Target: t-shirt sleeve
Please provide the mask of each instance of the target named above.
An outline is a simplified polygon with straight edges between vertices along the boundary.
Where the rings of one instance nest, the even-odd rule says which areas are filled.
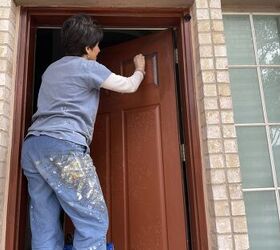
[[[107,67],[95,61],[92,61],[88,60],[85,65],[86,74],[87,78],[87,83],[90,89],[94,88],[96,89],[100,89],[101,85],[112,73]]]

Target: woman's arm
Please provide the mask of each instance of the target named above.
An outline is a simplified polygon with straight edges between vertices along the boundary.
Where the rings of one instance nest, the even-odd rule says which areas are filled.
[[[101,87],[107,89],[123,93],[130,93],[135,92],[138,88],[144,77],[145,73],[145,59],[143,55],[139,54],[134,57],[135,71],[133,75],[129,77],[125,77],[112,73],[101,85]]]
[[[131,93],[135,92],[138,88],[140,84],[144,77],[144,75],[143,73],[139,71],[135,71],[133,75],[129,77],[125,77],[112,73],[101,85],[101,87],[106,89],[118,92],[125,93]]]

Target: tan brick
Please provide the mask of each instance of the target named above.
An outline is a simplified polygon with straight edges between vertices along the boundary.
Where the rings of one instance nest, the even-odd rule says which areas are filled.
[[[13,55],[11,50],[7,45],[3,45],[1,46],[0,47],[0,57],[4,57],[9,58],[11,59]]]
[[[1,32],[0,33],[0,44],[5,44],[10,45],[10,46],[14,44],[14,40],[10,33],[3,31]]]
[[[220,115],[218,111],[205,111],[206,123],[209,124],[219,124],[220,122]]]
[[[6,177],[6,173],[7,163],[5,161],[1,161],[3,162],[0,162],[0,179],[2,177]]]
[[[226,166],[230,168],[239,167],[240,167],[240,163],[238,154],[226,154]]]
[[[224,124],[230,123],[234,123],[233,114],[233,112],[231,111],[221,111],[221,115],[222,123],[226,123]]]
[[[10,110],[10,106],[8,105],[9,104],[3,101],[0,101],[0,114],[2,114],[8,116]]]
[[[0,3],[0,7],[8,7],[13,5],[13,1],[11,0],[1,0]]]
[[[217,82],[220,83],[229,83],[229,75],[228,71],[224,70],[226,71],[217,71]]]
[[[198,20],[198,24],[197,22],[198,27],[198,31],[201,32],[209,32],[211,30],[210,21],[208,20]]]
[[[4,192],[5,182],[6,182],[5,178],[0,178],[0,190],[2,191],[0,195],[0,210],[4,209],[3,208],[4,202],[4,194],[3,190]]]
[[[208,125],[207,128],[207,138],[215,139],[216,138],[221,138],[221,131],[219,126],[213,125]]]
[[[3,86],[0,86],[0,100],[5,100],[9,101],[10,95],[10,91],[7,87]]]
[[[9,74],[10,75],[12,75],[12,65],[10,61],[5,59],[0,59],[0,70],[1,72],[5,72]]]
[[[6,73],[4,72],[0,72],[0,86],[5,86],[9,88],[12,82],[12,80],[10,76]]]
[[[210,8],[216,8],[220,9],[221,7],[221,0],[210,0],[209,2]]]
[[[236,234],[235,236],[234,234],[235,249],[238,250],[245,250],[249,249],[249,242],[248,235],[246,234]]]
[[[0,31],[9,31],[10,23],[10,21],[8,20],[2,20],[4,19],[0,20]]]
[[[232,109],[232,101],[231,97],[225,97],[221,96],[219,99],[220,107],[222,109]]]
[[[230,168],[232,169],[227,169],[227,178],[229,183],[239,183],[241,182],[240,173],[240,169],[238,168]]]
[[[216,69],[228,69],[228,62],[227,58],[223,57],[225,58],[216,58],[216,62],[215,63]]]
[[[4,32],[8,32],[14,39],[15,33],[15,20],[11,19],[12,20],[0,19],[0,31]]]
[[[212,43],[211,34],[212,33],[200,33],[199,32],[198,37],[199,44],[203,45],[206,44],[210,44]]]
[[[224,145],[225,153],[236,153],[238,152],[237,148],[237,144],[236,139],[225,139],[224,141]]]
[[[215,200],[214,205],[215,216],[228,216],[230,215],[229,204],[227,201],[216,201]]]
[[[215,32],[213,34],[212,32],[213,42],[215,44],[225,44],[225,37],[223,33],[219,32],[220,33]]]
[[[223,21],[221,20],[213,20],[212,23],[211,27],[213,31],[219,32],[224,31]]]
[[[210,167],[213,168],[223,168],[225,167],[224,163],[224,159],[222,154],[216,154],[214,155],[210,154],[209,157]]]
[[[197,8],[208,8],[208,4],[207,0],[196,0],[195,3]]]
[[[246,233],[247,231],[247,226],[246,217],[244,216],[240,217],[233,217],[233,224],[234,232],[239,233]]]
[[[7,147],[4,147],[0,146],[0,159],[4,160],[5,158],[6,160],[7,154]]]
[[[4,73],[1,73],[0,71],[0,86],[4,87],[2,86],[4,86],[8,89],[11,90],[12,84],[12,79],[8,74]]]
[[[226,200],[228,198],[227,195],[226,185],[212,185],[212,189],[213,199],[216,200]]]
[[[209,13],[208,9],[197,9],[196,13],[198,21],[199,20],[208,20],[209,18]]]
[[[202,58],[201,60],[200,58],[200,63],[202,71],[203,70],[209,70],[214,69],[214,63],[213,58]]]
[[[216,78],[215,73],[214,71],[202,71],[202,81],[205,83],[214,83],[216,82]]]
[[[238,157],[236,135],[234,124],[231,95],[230,83],[228,69],[228,63],[221,9],[221,0],[208,0],[208,4],[212,7],[207,9],[207,3],[196,0],[196,6],[197,22],[193,27],[198,29],[198,33],[195,41],[197,56],[197,75],[199,82],[198,88],[201,117],[202,138],[204,149],[204,163],[206,168],[207,182],[207,187],[209,187],[209,208],[212,218],[210,228],[213,237],[213,249],[236,250],[237,246],[233,242],[235,234],[241,235],[245,235],[247,228],[244,232],[244,221],[240,220],[240,224],[237,223],[240,218],[244,218],[245,211],[241,185],[241,181],[240,166]],[[233,218],[237,224],[234,225]],[[216,228],[217,232],[212,231]]]
[[[216,85],[214,84],[204,84],[203,87],[204,96],[211,97],[216,97],[217,95]]]
[[[211,110],[218,109],[218,102],[217,98],[209,98],[211,97],[207,98],[208,97],[204,98],[204,106],[205,110]]]
[[[236,134],[235,127],[234,125],[223,125],[222,127],[223,133],[223,137],[226,138],[236,138]]]
[[[0,116],[0,130],[8,131],[9,130],[10,122],[8,118],[4,116]]]
[[[231,227],[230,218],[216,218],[216,222],[217,232],[220,233],[230,233],[231,231]]]
[[[232,215],[235,216],[245,215],[245,208],[244,201],[242,200],[234,200],[236,201],[231,201],[231,207]]]
[[[222,142],[219,140],[211,139],[207,141],[208,148],[208,152],[211,153],[221,153],[222,151]]]
[[[233,200],[237,199],[240,200],[238,199],[243,199],[242,187],[241,184],[230,184],[229,187],[230,198]]]
[[[210,45],[203,45],[199,46],[199,49],[200,57],[213,57],[213,53],[212,46]]]
[[[221,9],[210,9],[210,13],[211,19],[222,19],[222,14]]]
[[[15,18],[14,15],[13,10],[12,12],[11,8],[7,8],[4,7],[0,8],[0,18],[3,19]]]
[[[0,131],[0,144],[1,146],[5,146],[9,144],[9,138],[7,132],[3,131]]]
[[[226,182],[226,178],[224,169],[220,169],[216,168],[217,169],[212,169],[210,170],[211,182],[213,184],[222,184]]]
[[[219,235],[217,236],[218,240],[218,248],[216,249],[223,250],[234,250],[232,236],[230,235]]]
[[[218,84],[218,92],[219,96],[231,96],[230,85],[228,84]]]
[[[227,56],[226,46],[224,45],[215,45],[214,48],[214,52],[216,57],[223,57]]]

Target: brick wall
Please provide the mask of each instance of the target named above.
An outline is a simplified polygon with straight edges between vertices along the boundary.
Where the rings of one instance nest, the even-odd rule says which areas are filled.
[[[233,114],[225,43],[220,0],[196,0],[195,4],[192,9],[192,25],[197,91],[197,98],[199,106],[205,179],[207,194],[207,203],[211,249],[249,249],[244,205],[241,185],[240,170]],[[18,10],[12,0],[0,0],[0,231],[0,249],[4,249],[3,245],[5,234],[5,207],[7,195],[9,156],[11,144],[11,135],[15,68],[14,64],[16,52]]]
[[[13,107],[13,97],[15,73],[14,61],[16,53],[15,49],[16,47],[16,33],[18,11],[12,0],[0,0],[0,231],[1,229],[0,238],[0,245],[1,249],[4,249],[3,244],[4,244],[5,230],[6,207],[7,197],[7,182],[9,173],[8,169],[9,163],[9,157],[11,146],[11,139],[13,115],[12,113]]]
[[[193,21],[192,19],[193,44],[195,59],[195,69],[197,89],[197,96],[200,115],[200,123],[202,139],[202,147],[207,198],[207,207],[209,222],[209,240],[212,244],[211,249],[248,249],[249,247],[244,203],[241,185],[240,167],[238,153],[229,79],[228,66],[221,7],[221,0],[196,0],[192,10]]]

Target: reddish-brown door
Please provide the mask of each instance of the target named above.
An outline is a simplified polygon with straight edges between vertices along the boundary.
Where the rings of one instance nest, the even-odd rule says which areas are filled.
[[[99,112],[97,118],[91,151],[99,176],[110,214],[110,229],[108,235],[109,240],[113,242],[117,250],[187,250],[184,205],[184,198],[181,171],[175,88],[175,82],[172,31],[164,31],[146,36],[102,50],[99,60],[114,72],[128,76],[133,72],[133,56],[142,52],[146,58],[146,76],[139,89],[134,94],[122,94],[102,90]]]

